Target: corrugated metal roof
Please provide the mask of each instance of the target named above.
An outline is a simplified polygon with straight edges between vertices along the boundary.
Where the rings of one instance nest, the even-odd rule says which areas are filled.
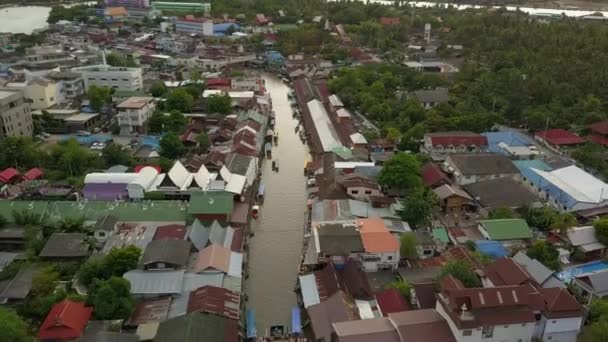
[[[320,139],[324,152],[330,152],[334,147],[342,145],[338,135],[334,128],[329,116],[322,103],[319,100],[315,99],[308,102],[307,106],[314,124],[316,132]]]
[[[314,274],[308,274],[306,275],[299,276],[299,281],[303,300],[305,309],[312,305],[321,303],[318,290],[316,283],[315,276]]]
[[[242,276],[242,272],[243,256],[241,253],[231,252],[230,256],[230,260],[229,267],[227,274],[234,277],[241,278]]]
[[[132,270],[124,274],[123,277],[129,281],[131,285],[131,293],[135,295],[160,294],[177,294],[182,292],[184,274],[184,270],[168,271],[152,271]]]

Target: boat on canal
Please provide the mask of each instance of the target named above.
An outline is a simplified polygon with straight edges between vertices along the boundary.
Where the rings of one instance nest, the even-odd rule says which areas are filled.
[[[260,206],[256,204],[252,208],[252,216],[255,220],[256,219],[259,217],[260,207]]]
[[[278,132],[275,132],[274,137],[273,135],[273,140],[275,145],[278,145],[278,138],[279,140]]]
[[[246,337],[248,341],[255,341],[257,337],[257,331],[255,319],[255,311],[252,309],[247,309],[246,312],[246,329],[247,327]]]
[[[272,156],[272,144],[271,142],[267,142],[265,145],[265,153],[267,158],[270,159]]]
[[[272,170],[276,172],[279,172],[279,163],[278,159],[272,161]]]
[[[260,203],[263,203],[265,194],[265,187],[264,183],[261,182],[259,185],[257,197],[257,201]]]

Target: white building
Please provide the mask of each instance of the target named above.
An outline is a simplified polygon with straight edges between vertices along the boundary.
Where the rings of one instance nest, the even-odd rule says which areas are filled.
[[[71,71],[82,74],[84,81],[86,90],[92,85],[112,87],[110,88],[132,91],[138,91],[143,89],[143,83],[142,68],[114,67],[107,65],[91,65],[93,66],[88,66],[73,68]]]
[[[201,18],[181,18],[175,21],[175,31],[178,33],[194,34],[206,36],[213,36],[213,21],[209,19]]]
[[[265,91],[264,82],[263,78],[255,77],[249,77],[245,78],[231,78],[231,90],[243,91],[243,90],[263,93]]]
[[[121,103],[117,106],[118,112],[118,123],[121,129],[121,134],[127,134],[135,132],[143,133],[145,129],[145,123],[152,114],[156,106],[153,97],[131,97]]]
[[[56,82],[56,95],[57,103],[61,104],[66,103],[84,96],[86,92],[85,93],[84,81],[81,75],[77,73],[69,72],[55,72],[48,75],[48,78]]]

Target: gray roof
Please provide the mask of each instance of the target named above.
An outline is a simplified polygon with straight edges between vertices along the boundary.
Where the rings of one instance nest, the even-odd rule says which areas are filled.
[[[243,155],[236,153],[229,153],[225,159],[224,164],[232,174],[233,173],[241,175],[246,175],[250,164],[254,161],[253,157]]]
[[[366,177],[372,180],[376,181],[382,168],[381,166],[366,167],[356,166],[353,173],[354,175],[358,175]]]
[[[144,266],[151,263],[161,262],[179,266],[184,266],[187,264],[190,253],[191,245],[189,241],[183,240],[173,240],[163,239],[161,240],[154,240],[150,242],[146,248],[142,259],[142,263]]]
[[[184,342],[215,341],[219,342],[228,341],[230,335],[236,334],[237,325],[235,321],[220,316],[207,314],[195,313],[181,316],[162,322],[159,327],[154,342],[170,342],[179,341]]]
[[[137,335],[133,334],[106,331],[102,331],[92,334],[88,334],[86,333],[81,337],[75,340],[75,342],[138,342],[139,338]]]
[[[185,273],[183,280],[183,285],[182,292],[184,293],[192,291],[204,286],[209,286],[222,287],[224,277],[224,273],[204,273],[200,274],[190,273]]]
[[[439,87],[435,89],[429,90],[419,90],[414,92],[414,97],[419,101],[425,103],[438,103],[447,102],[449,99],[449,93],[448,88]]]
[[[24,299],[29,293],[31,289],[34,275],[37,273],[38,269],[32,266],[33,267],[22,268],[13,279],[0,282],[0,303],[10,299]]]
[[[471,153],[467,154],[453,154],[448,157],[463,175],[486,175],[509,174],[518,174],[519,170],[515,166],[509,158],[501,154],[489,153]]]
[[[185,270],[156,271],[131,270],[122,276],[129,281],[131,285],[131,293],[135,295],[150,295],[173,294],[177,294],[182,292],[182,288]]]
[[[0,271],[1,271],[7,266],[12,263],[15,258],[20,254],[18,253],[4,252],[0,252]]]
[[[320,246],[320,252],[329,255],[337,255],[348,254],[351,252],[363,251],[364,250],[361,236],[357,228],[354,224],[325,224],[319,226],[317,230],[318,232],[318,238]]]
[[[198,220],[195,220],[190,228],[189,237],[193,244],[199,251],[211,244],[217,244],[230,249],[232,242],[234,233],[234,229],[230,226],[222,227],[216,219],[208,226],[205,225]]]
[[[109,214],[108,214],[97,220],[97,221],[95,225],[95,230],[101,230],[110,232],[114,231],[115,228],[118,222],[118,218],[116,216]]]
[[[25,235],[25,229],[22,227],[13,226],[11,227],[5,227],[1,229],[0,230],[0,239],[24,239]]]
[[[604,270],[600,271],[594,272],[578,275],[575,279],[579,282],[585,281],[582,279],[586,279],[585,283],[591,285],[591,287],[595,293],[608,293],[608,270]]]
[[[558,279],[554,277],[554,272],[537,260],[530,258],[524,251],[519,251],[512,259],[520,265],[525,268],[528,273],[536,283],[546,288],[550,287],[544,285],[549,284],[553,287],[565,287],[564,283],[558,280],[559,283],[556,283],[552,278]]]
[[[42,250],[39,255],[40,257],[59,258],[68,258],[85,257],[90,254],[87,243],[85,242],[86,234],[80,233],[54,233],[49,239]]]
[[[105,171],[107,173],[122,173],[126,172],[129,168],[128,166],[122,165],[118,164],[120,165],[116,165],[112,166]]]
[[[475,200],[485,208],[492,209],[505,207],[512,208],[524,206],[539,202],[539,198],[531,191],[520,183],[509,177],[502,177],[504,178],[492,179],[462,186]]]
[[[567,235],[568,239],[573,246],[581,246],[591,244],[599,243],[599,242],[595,235],[595,228],[592,226],[586,226],[582,227],[575,227],[567,231]]]
[[[468,193],[467,193],[460,187],[456,185],[445,184],[441,186],[432,190],[437,195],[440,200],[443,200],[448,198],[454,195],[470,200],[472,200]]]

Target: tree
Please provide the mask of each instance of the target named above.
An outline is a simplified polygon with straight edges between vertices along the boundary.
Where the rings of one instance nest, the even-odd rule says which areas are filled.
[[[62,178],[81,176],[93,169],[103,169],[104,165],[103,160],[96,154],[87,149],[83,148],[76,139],[72,138],[71,139],[57,143],[51,147],[50,158],[49,164],[56,172],[56,177],[61,179]]]
[[[167,98],[166,105],[167,110],[176,110],[180,112],[190,112],[193,106],[194,98],[184,89],[178,88],[171,93]]]
[[[40,150],[39,150],[30,137],[7,137],[0,139],[0,160],[0,167],[4,169],[10,167],[28,169],[34,167],[39,167],[46,162],[46,155]]]
[[[152,96],[157,97],[161,97],[165,95],[167,91],[167,87],[165,85],[162,81],[156,81],[150,86],[149,90]]]
[[[130,284],[128,280],[118,277],[114,277],[102,281],[96,280],[89,292],[86,303],[94,308],[93,313],[96,319],[103,320],[126,319],[131,315],[135,304],[130,292]]]
[[[32,288],[24,304],[21,308],[20,314],[28,318],[38,321],[43,319],[48,313],[53,305],[57,302],[65,298],[65,292],[63,291],[56,290],[56,283],[59,279],[59,273],[55,270],[53,266],[48,266],[34,274],[32,282]]]
[[[595,299],[590,303],[589,308],[589,314],[587,320],[591,323],[606,319],[608,319],[608,299]]]
[[[515,212],[511,209],[507,207],[503,207],[499,208],[493,209],[489,212],[488,218],[491,219],[504,219],[515,218]]]
[[[549,230],[556,214],[557,214],[557,211],[549,207],[544,207],[536,208],[524,207],[519,210],[521,215],[527,222],[531,227],[537,228],[541,230]]]
[[[111,54],[107,55],[106,60],[107,64],[112,65],[110,66],[125,67],[136,67],[137,65],[135,61],[132,56],[122,56],[116,53],[109,53]]]
[[[232,100],[228,94],[221,95],[212,95],[207,98],[207,109],[209,113],[213,113],[228,114],[232,111]]]
[[[159,111],[155,111],[148,120],[147,123],[148,128],[148,132],[152,134],[159,134],[163,133],[168,122],[168,118],[163,112]]]
[[[188,120],[181,112],[174,110],[172,110],[167,120],[167,126],[168,130],[177,134],[179,134],[183,133],[188,122]]]
[[[421,167],[419,162],[414,155],[399,152],[392,157],[392,158],[385,162],[383,167],[379,174],[378,181],[382,186],[403,190],[413,189],[422,185],[421,176]]]
[[[417,228],[430,226],[432,219],[434,210],[438,207],[438,199],[435,193],[430,189],[421,186],[415,189],[402,201],[403,207],[398,213],[402,219],[411,225]]]
[[[550,269],[555,271],[559,271],[561,267],[559,260],[559,252],[554,245],[544,240],[540,240],[534,242],[529,250],[528,248],[527,255],[531,258],[536,259]]]
[[[608,245],[608,218],[603,218],[605,219],[599,219],[593,222],[593,226],[595,229],[595,234],[598,240],[602,243],[606,245]]]
[[[553,217],[551,221],[551,228],[557,230],[560,234],[565,235],[570,228],[576,226],[577,222],[576,218],[570,213],[557,213]]]
[[[75,217],[70,217],[68,216],[57,222],[56,227],[56,231],[69,233],[84,232],[84,224],[86,220],[85,216]]]
[[[162,137],[160,141],[160,156],[166,158],[175,160],[176,159],[183,156],[185,152],[185,148],[178,136],[174,132],[169,132]]]
[[[0,214],[0,228],[4,227],[8,222],[8,221],[4,215]]]
[[[197,142],[198,146],[197,148],[199,152],[200,153],[204,153],[207,151],[211,144],[210,140],[206,132],[201,132],[197,137]]]
[[[462,282],[464,286],[468,288],[479,287],[481,286],[481,282],[469,263],[465,261],[457,260],[452,260],[443,266],[440,273],[439,278],[440,279],[448,275],[450,275]]]
[[[581,342],[587,342],[608,341],[608,317],[600,321],[595,322],[588,326],[584,328],[584,331],[582,335]]]
[[[412,286],[405,280],[400,277],[396,280],[386,285],[388,286],[385,287],[390,288],[394,288],[398,290],[405,299],[409,302],[411,295]]]
[[[401,257],[410,260],[415,260],[418,258],[417,247],[417,242],[415,234],[412,232],[406,232],[401,235],[400,240],[400,253]]]
[[[95,85],[91,85],[88,90],[86,95],[90,103],[91,108],[98,113],[103,107],[103,106],[111,102],[111,96],[112,92],[111,88],[104,86],[100,87]]]
[[[105,146],[102,150],[102,157],[104,160],[107,167],[110,167],[116,165],[122,165],[129,166],[133,165],[133,158],[131,154],[128,149],[121,145],[116,143],[110,143]]]
[[[34,341],[34,338],[28,335],[28,327],[26,323],[18,316],[16,312],[10,309],[6,308],[0,308],[0,327],[2,334],[0,338],[0,342],[17,342]]]
[[[97,259],[89,260],[82,265],[78,272],[77,276],[80,283],[85,286],[89,286],[96,280],[106,280],[114,276],[121,277],[128,271],[137,268],[138,262],[141,255],[141,249],[135,246],[132,245],[119,248],[114,248],[101,260]]]

